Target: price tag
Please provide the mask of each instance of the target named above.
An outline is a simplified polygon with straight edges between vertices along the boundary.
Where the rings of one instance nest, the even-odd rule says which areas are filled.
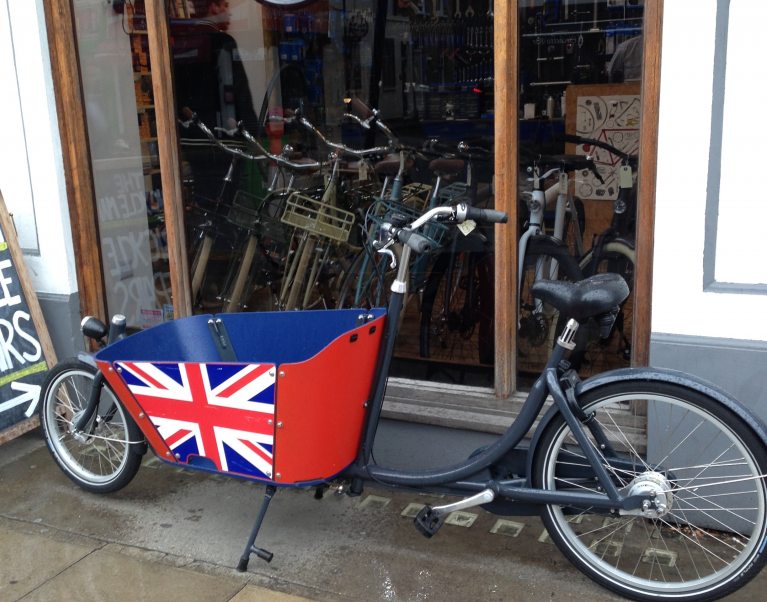
[[[367,162],[360,160],[358,168],[358,179],[361,181],[368,181],[368,173]]]
[[[461,231],[464,236],[468,236],[476,227],[476,222],[472,220],[467,220],[462,223],[458,225],[458,229]]]
[[[619,184],[620,188],[633,188],[633,176],[631,166],[625,165],[620,167],[619,174]]]

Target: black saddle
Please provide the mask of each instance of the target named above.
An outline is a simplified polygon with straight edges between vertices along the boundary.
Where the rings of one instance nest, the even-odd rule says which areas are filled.
[[[612,273],[600,273],[575,282],[556,280],[540,280],[534,283],[530,290],[534,297],[553,306],[566,316],[582,323],[591,317],[599,316],[611,312],[623,302],[629,295],[629,288],[622,276]]]

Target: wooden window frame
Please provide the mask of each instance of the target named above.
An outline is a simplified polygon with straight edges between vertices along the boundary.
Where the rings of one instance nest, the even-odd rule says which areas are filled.
[[[515,345],[518,301],[516,287],[518,267],[516,257],[518,210],[517,198],[518,182],[517,122],[518,88],[517,82],[519,42],[518,28],[519,0],[495,3],[494,11],[495,79],[495,178],[496,208],[509,214],[509,227],[496,227],[495,304],[496,346],[495,391],[498,398],[509,398],[517,388],[516,368],[517,354]],[[648,365],[651,328],[651,299],[659,104],[663,0],[645,2],[643,30],[643,69],[641,87],[640,164],[638,172],[638,195],[632,348],[632,365]]]
[[[81,315],[95,315],[102,319],[108,319],[95,194],[88,133],[83,94],[72,0],[51,0],[44,3],[50,55],[62,151],[81,311]],[[146,2],[150,54],[153,58],[153,84],[163,196],[165,200],[165,220],[168,245],[174,315],[180,317],[191,315],[191,300],[184,234],[183,208],[175,113],[167,12],[165,2]]]
[[[496,350],[495,389],[497,398],[509,398],[517,388],[516,369],[517,280],[516,245],[518,170],[517,80],[519,43],[518,28],[519,0],[495,4],[495,179],[496,207],[509,213],[509,226],[496,226],[495,299]],[[82,312],[105,317],[105,297],[90,157],[71,0],[53,0],[44,3],[63,153],[75,253],[77,258],[77,276]],[[648,364],[651,321],[651,297],[660,84],[660,73],[663,0],[645,2],[640,139],[641,164],[638,175],[637,252],[632,362],[635,366]],[[167,15],[164,3],[148,2],[147,10],[150,51],[153,57],[153,83],[156,108],[162,183],[165,198],[174,310],[177,317],[191,315],[191,301],[185,252],[179,164]]]

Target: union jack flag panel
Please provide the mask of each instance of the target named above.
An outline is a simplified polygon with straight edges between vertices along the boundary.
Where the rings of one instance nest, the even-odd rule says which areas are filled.
[[[274,364],[225,364],[145,362],[117,362],[117,366],[124,381],[145,413],[149,416],[161,436],[180,462],[201,464],[196,458],[206,458],[220,471],[271,479],[273,471],[275,368]]]

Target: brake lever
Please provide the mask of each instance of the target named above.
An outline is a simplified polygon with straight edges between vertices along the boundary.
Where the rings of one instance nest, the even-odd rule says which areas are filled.
[[[380,254],[389,256],[390,260],[389,265],[390,269],[397,269],[397,259],[395,254],[390,247],[395,243],[394,239],[389,239],[387,242],[382,244],[380,241],[375,241],[373,244],[374,248],[376,248],[376,252]]]

